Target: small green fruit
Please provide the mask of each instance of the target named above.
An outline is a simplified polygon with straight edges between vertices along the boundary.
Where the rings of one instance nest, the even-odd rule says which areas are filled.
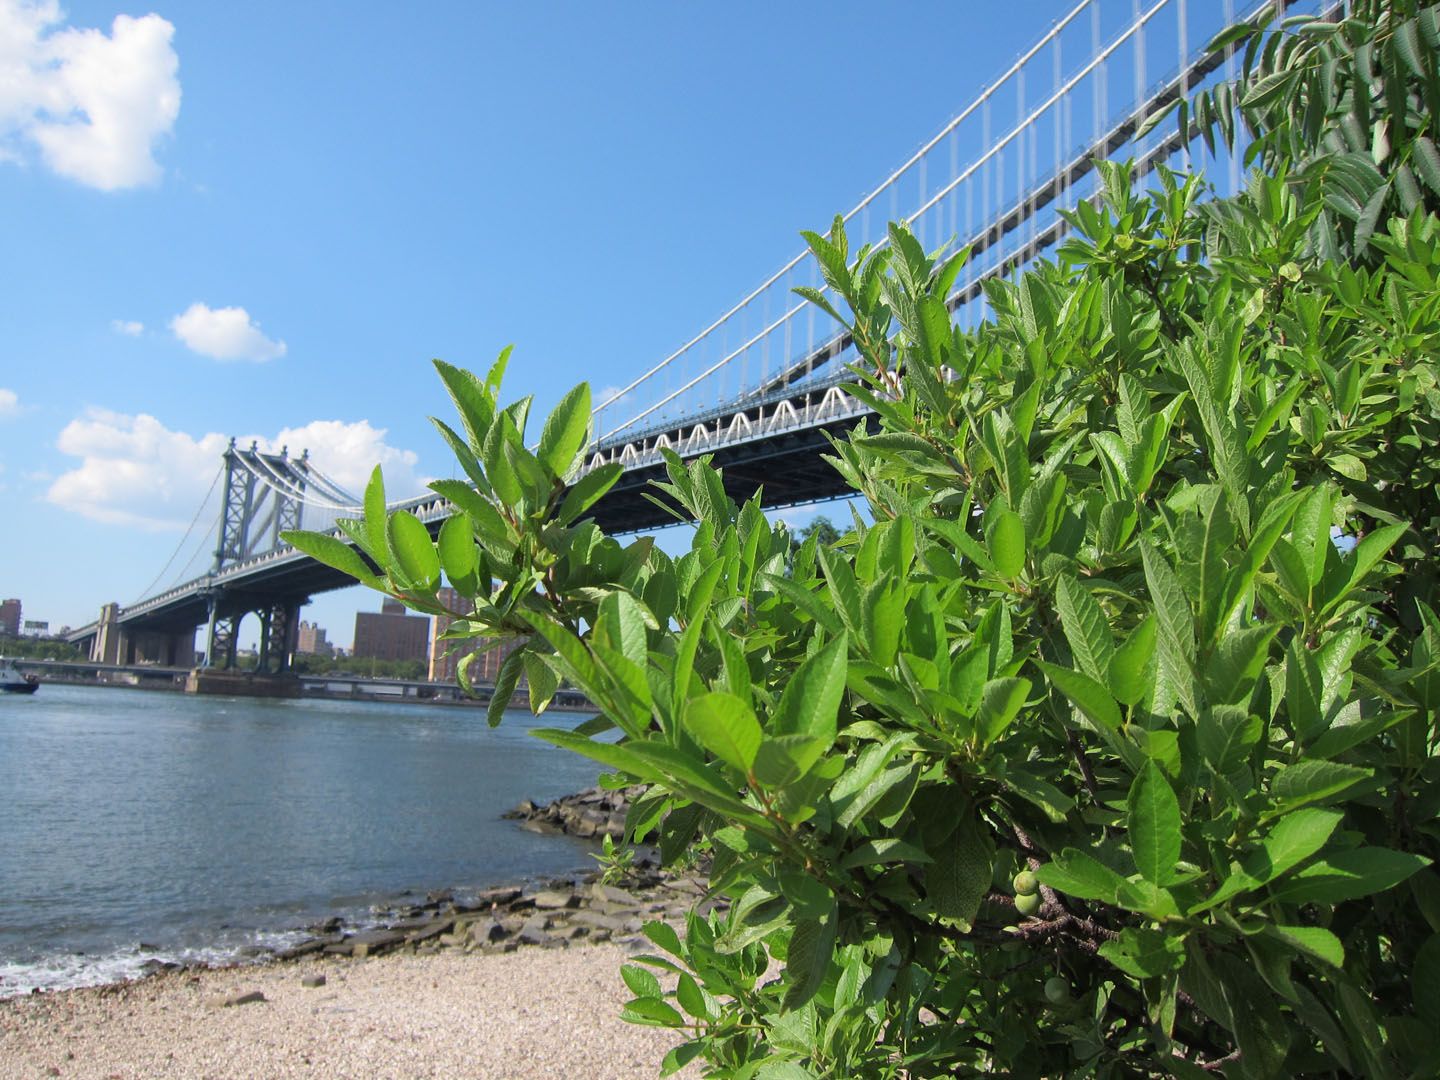
[[[1034,873],[1026,869],[1018,872],[1014,877],[1012,882],[1014,891],[1017,895],[1029,895],[1038,892],[1038,881]]]
[[[1038,893],[1022,894],[1015,897],[1015,907],[1018,913],[1024,916],[1033,916],[1039,911],[1042,905],[1042,900]]]
[[[1054,1005],[1060,1005],[1069,1000],[1070,987],[1066,979],[1057,975],[1048,979],[1044,985],[1044,993],[1047,1000]]]

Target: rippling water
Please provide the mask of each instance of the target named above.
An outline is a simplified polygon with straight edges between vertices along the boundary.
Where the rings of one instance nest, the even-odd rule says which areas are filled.
[[[0,997],[31,989],[108,981],[152,958],[224,959],[246,945],[281,943],[321,916],[337,913],[360,919],[373,903],[447,886],[462,890],[583,869],[592,846],[568,838],[536,836],[498,817],[525,797],[547,800],[594,783],[595,766],[527,734],[533,726],[574,726],[571,713],[537,720],[522,711],[491,731],[479,709],[369,703],[214,698],[159,692],[46,684],[31,697],[0,695]]]

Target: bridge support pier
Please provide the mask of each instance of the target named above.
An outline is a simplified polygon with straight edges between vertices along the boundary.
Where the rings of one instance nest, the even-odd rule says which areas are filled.
[[[106,603],[101,609],[95,636],[92,640],[90,655],[91,662],[102,664],[116,665],[125,663],[129,647],[128,636],[119,624],[120,605],[116,603]]]
[[[244,614],[223,617],[218,613],[223,593],[217,589],[207,596],[207,620],[204,631],[205,637],[202,667],[207,668],[222,668],[229,669],[235,667],[235,656],[238,625]]]
[[[261,633],[257,663],[257,671],[284,674],[289,671],[291,658],[298,639],[298,621],[303,601],[278,603],[263,609],[258,613],[261,620]]]

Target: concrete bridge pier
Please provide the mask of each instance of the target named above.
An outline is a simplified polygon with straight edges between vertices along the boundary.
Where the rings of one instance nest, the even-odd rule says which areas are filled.
[[[113,665],[122,663],[121,657],[128,651],[128,639],[118,621],[120,607],[119,603],[106,603],[101,609],[95,635],[91,640],[90,659],[93,662]]]

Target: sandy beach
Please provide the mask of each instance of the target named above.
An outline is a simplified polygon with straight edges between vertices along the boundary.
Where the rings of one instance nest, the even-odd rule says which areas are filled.
[[[506,954],[391,955],[366,959],[330,958],[172,973],[124,984],[26,996],[0,1001],[0,1076],[7,1080],[153,1080],[268,1080],[282,1078],[366,1080],[489,1080],[554,1077],[612,1080],[657,1077],[664,1053],[679,1040],[674,1032],[631,1025],[617,1018],[621,1004],[631,996],[618,973],[627,953],[621,945],[599,944],[557,949],[525,948]],[[265,999],[222,1007],[222,1000],[259,991]],[[324,974],[323,986],[303,986],[305,976]],[[679,1075],[699,1076],[694,1064]]]

